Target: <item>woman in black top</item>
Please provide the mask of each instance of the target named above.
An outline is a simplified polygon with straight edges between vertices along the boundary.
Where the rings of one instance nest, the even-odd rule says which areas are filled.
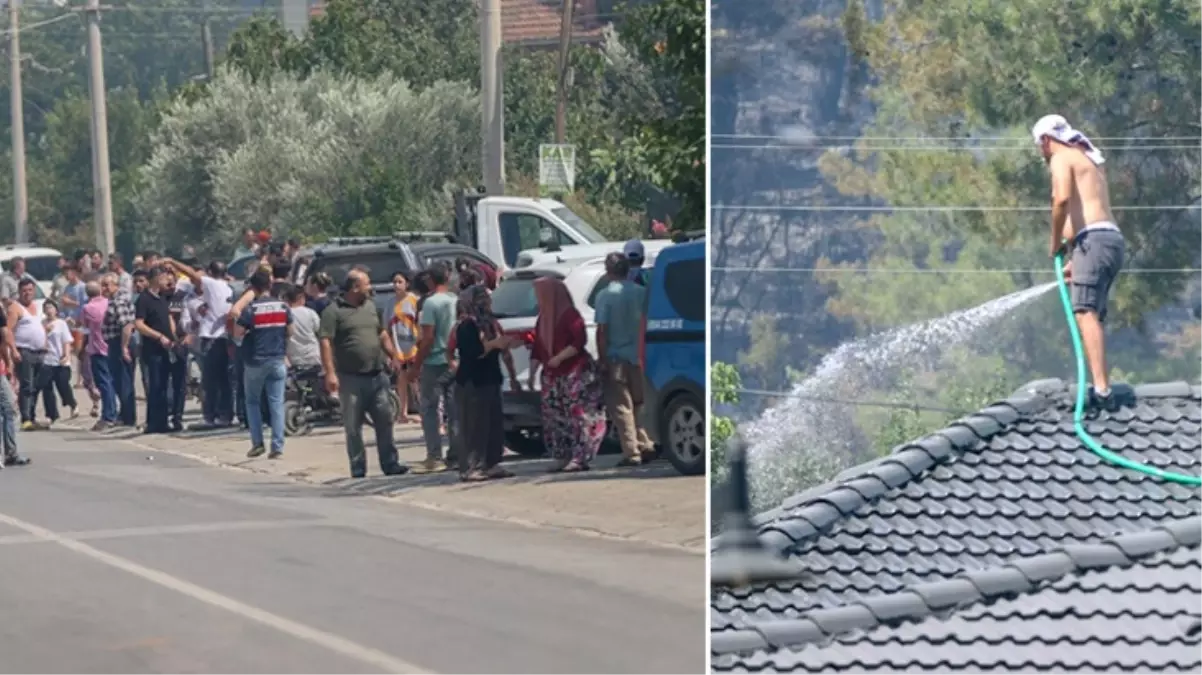
[[[500,360],[502,352],[512,346],[513,340],[503,335],[491,308],[491,297],[484,285],[476,285],[462,291],[459,297],[461,316],[454,333],[458,365],[455,377],[454,400],[457,406],[461,441],[458,455],[461,477],[465,481],[476,482],[513,476],[500,465],[503,453],[502,374]]]

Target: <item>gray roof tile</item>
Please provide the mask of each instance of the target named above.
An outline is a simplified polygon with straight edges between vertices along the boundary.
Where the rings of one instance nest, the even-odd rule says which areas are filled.
[[[1202,609],[1198,542],[1202,529],[1202,500],[1196,487],[1166,482],[1104,462],[1076,440],[1072,426],[1073,388],[1055,379],[1027,384],[1012,397],[927,438],[898,448],[891,456],[844,472],[828,485],[806,491],[756,519],[764,545],[799,562],[806,573],[794,582],[712,593],[711,620],[715,670],[923,671],[1144,670],[1195,672],[1202,668],[1199,633],[1187,634]],[[1087,421],[1087,428],[1114,452],[1163,469],[1197,476],[1202,462],[1202,388],[1181,382],[1135,387],[1129,407]]]

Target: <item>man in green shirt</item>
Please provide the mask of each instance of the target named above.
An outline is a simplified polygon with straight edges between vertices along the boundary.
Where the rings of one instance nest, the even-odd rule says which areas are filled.
[[[450,373],[452,355],[448,353],[447,344],[456,319],[457,296],[449,292],[450,271],[444,265],[436,264],[429,269],[433,292],[424,301],[419,318],[421,336],[414,364],[419,371],[419,388],[422,428],[427,450],[427,457],[424,467],[426,471],[440,471],[445,469],[439,408],[440,401],[447,412],[449,444],[453,455],[457,424],[446,380]]]
[[[386,366],[389,358],[400,360],[389,332],[382,324],[374,304],[370,299],[371,284],[367,274],[357,269],[349,272],[344,283],[342,296],[332,303],[322,312],[319,332],[321,356],[325,374],[325,385],[330,392],[339,394],[351,474],[354,479],[366,476],[366,455],[362,431],[366,413],[370,413],[375,433],[380,467],[385,475],[400,475],[408,472],[408,467],[399,463],[393,432],[393,412],[390,399],[391,385]]]

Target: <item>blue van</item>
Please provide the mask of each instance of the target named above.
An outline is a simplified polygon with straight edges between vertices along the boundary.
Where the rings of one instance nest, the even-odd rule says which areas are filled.
[[[705,473],[707,466],[707,432],[705,412],[707,314],[706,309],[706,241],[702,239],[667,247],[658,253],[648,283],[646,321],[644,333],[643,358],[647,385],[643,413],[649,435],[661,449],[661,453],[684,475],[699,475]]]

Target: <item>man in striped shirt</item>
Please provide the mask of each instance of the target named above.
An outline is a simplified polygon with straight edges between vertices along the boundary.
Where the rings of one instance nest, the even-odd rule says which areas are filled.
[[[249,287],[256,297],[238,315],[234,329],[236,337],[241,336],[243,341],[241,348],[245,362],[244,380],[247,414],[252,446],[247,456],[252,458],[259,457],[268,450],[264,447],[262,398],[265,392],[272,435],[269,458],[274,459],[282,455],[284,443],[284,401],[286,374],[285,358],[292,320],[291,310],[285,302],[271,295],[272,280],[270,272],[260,269],[250,277]]]

